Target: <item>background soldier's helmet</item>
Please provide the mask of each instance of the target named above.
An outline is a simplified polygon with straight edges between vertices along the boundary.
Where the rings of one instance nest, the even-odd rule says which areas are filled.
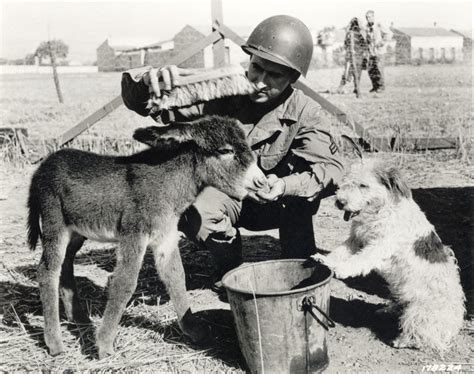
[[[266,19],[257,25],[242,48],[247,54],[254,55],[291,68],[305,76],[308,70],[311,61],[313,50],[313,42],[311,34],[306,25],[298,19],[287,15],[277,15]]]

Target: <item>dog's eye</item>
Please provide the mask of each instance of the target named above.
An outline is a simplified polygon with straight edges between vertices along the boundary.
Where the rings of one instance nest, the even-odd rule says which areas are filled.
[[[358,185],[360,186],[358,187],[365,189],[363,188],[368,188],[368,185],[362,183]]]

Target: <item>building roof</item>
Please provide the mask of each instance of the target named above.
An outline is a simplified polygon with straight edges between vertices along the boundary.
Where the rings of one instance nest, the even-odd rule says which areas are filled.
[[[131,52],[146,48],[159,48],[163,45],[173,42],[175,38],[159,41],[155,38],[144,37],[144,38],[115,37],[107,37],[107,44],[118,52]],[[212,32],[212,29],[210,25],[185,25],[178,33],[187,27],[189,27],[206,36]],[[245,39],[250,35],[252,28],[245,26],[229,26],[232,30]]]
[[[453,32],[443,28],[438,27],[422,28],[413,27],[411,28],[392,28],[393,33],[404,34],[413,37],[435,37],[460,36]]]
[[[210,25],[191,25],[187,24],[181,29],[177,32],[183,31],[184,27],[188,26],[194,29],[205,36],[209,35],[212,31],[212,29]]]
[[[464,37],[464,38],[473,39],[473,30],[456,30],[452,29],[449,31],[451,31]]]
[[[112,37],[108,37],[107,40],[108,45],[113,48],[117,51],[124,51],[142,48],[142,47],[156,43],[156,39],[148,38],[132,38]]]
[[[159,48],[166,44],[174,42],[173,41],[173,39],[169,39],[169,40],[160,41],[158,42],[154,42],[154,43],[141,46],[143,48]]]
[[[229,28],[233,31],[238,35],[245,39],[249,36],[253,29],[251,26],[235,26],[227,25],[228,29]],[[196,25],[192,24],[194,25],[188,25],[190,26],[199,32],[206,36],[210,34],[211,34],[212,30],[211,24],[207,25]]]

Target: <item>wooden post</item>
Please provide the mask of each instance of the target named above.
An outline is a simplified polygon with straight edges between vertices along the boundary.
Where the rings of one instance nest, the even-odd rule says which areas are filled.
[[[226,65],[226,53],[224,37],[223,35],[222,38],[217,41],[213,44],[213,54],[214,68],[222,67]],[[222,0],[211,0],[211,7],[212,27],[212,31],[218,31],[223,24],[223,15]]]
[[[51,66],[52,64],[53,73],[53,77],[58,97],[60,103],[64,103],[63,97],[60,85],[59,78],[57,71],[56,60],[54,53],[51,46],[51,42],[49,40],[48,42],[49,51]]]
[[[61,146],[72,140],[80,134],[92,126],[101,119],[108,115],[110,113],[123,104],[122,96],[117,96],[117,97],[86,118],[70,129],[61,135],[58,140],[58,144]]]

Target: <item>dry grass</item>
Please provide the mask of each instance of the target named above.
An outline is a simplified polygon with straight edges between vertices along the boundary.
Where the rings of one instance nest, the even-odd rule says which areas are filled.
[[[471,66],[459,66],[425,65],[420,67],[408,66],[386,67],[385,72],[387,88],[386,92],[382,94],[369,94],[370,84],[366,72],[363,73],[362,82],[363,97],[358,100],[354,94],[338,95],[327,95],[326,97],[355,116],[362,123],[370,126],[371,132],[377,136],[391,136],[398,133],[410,136],[443,137],[458,137],[458,127],[462,128],[465,134],[472,136],[472,122],[473,118],[472,105],[472,77]],[[316,90],[324,91],[333,89],[337,85],[340,71],[336,70],[323,70],[314,72],[309,78]]]
[[[116,350],[114,356],[98,361],[94,336],[104,310],[107,279],[115,264],[115,248],[108,246],[99,247],[94,243],[89,245],[77,256],[76,267],[80,295],[93,321],[92,325],[78,325],[63,321],[61,327],[65,349],[64,354],[52,358],[47,352],[42,333],[43,319],[36,278],[36,266],[32,264],[14,267],[4,266],[5,276],[0,279],[3,310],[0,328],[0,345],[2,352],[2,363],[0,369],[6,371],[62,371],[66,370],[104,372],[116,371],[163,372],[214,372],[229,371],[229,362],[239,368],[239,357],[227,310],[226,319],[215,318],[209,311],[200,313],[201,318],[210,325],[215,338],[213,342],[199,346],[193,345],[184,338],[178,326],[175,312],[155,271],[151,253],[147,253],[139,278],[137,289],[122,318],[121,325],[115,342]],[[188,281],[188,285],[194,283],[197,288],[190,293],[193,299],[202,297],[204,283],[195,280],[193,275]],[[185,262],[194,250],[186,241],[181,246]],[[198,273],[206,281],[210,277],[209,268],[201,267]],[[33,263],[38,261],[38,252]]]
[[[41,252],[30,253],[26,250],[24,223],[27,182],[35,166],[30,165],[31,155],[23,155],[17,138],[0,147],[0,188],[6,195],[0,220],[2,231],[0,242],[0,300],[3,310],[0,332],[0,371],[103,372],[121,371],[134,372],[243,372],[245,365],[239,351],[228,304],[220,303],[209,289],[211,283],[209,255],[184,240],[180,246],[194,309],[211,326],[213,340],[200,346],[193,345],[183,337],[177,326],[176,317],[166,292],[155,271],[151,257],[147,253],[136,291],[122,319],[116,342],[116,355],[104,360],[97,360],[94,345],[94,332],[101,319],[105,304],[107,279],[115,264],[114,248],[89,242],[79,254],[76,263],[78,287],[93,321],[89,327],[62,323],[66,352],[58,357],[48,356],[42,336],[43,320],[36,279],[36,266]],[[472,79],[471,66],[444,66],[392,67],[386,68],[387,92],[380,96],[367,94],[359,100],[353,95],[324,95],[371,127],[375,136],[448,136],[459,138],[458,150],[412,154],[405,150],[375,155],[397,162],[421,198],[440,234],[461,256],[464,279],[469,280],[471,251],[468,237],[472,222],[465,204],[458,201],[458,196],[471,196],[474,174],[472,166]],[[117,95],[120,90],[120,74],[71,75],[61,77],[66,104],[58,104],[51,76],[0,76],[0,118],[2,127],[15,126],[27,128],[32,142],[41,149],[53,150],[57,148],[52,139],[58,136]],[[384,298],[364,291],[363,282],[349,287],[339,281],[334,281],[332,292],[335,309],[347,305],[352,315],[338,315],[338,327],[329,334],[329,349],[332,372],[358,371],[371,372],[419,372],[422,363],[438,363],[440,358],[409,350],[394,353],[383,341],[387,331],[374,325],[370,317],[375,305],[385,302]],[[71,143],[72,147],[104,153],[132,153],[141,146],[130,137],[136,127],[154,124],[151,119],[141,117],[121,107]],[[322,207],[318,216],[318,241],[324,249],[336,244],[348,228],[329,200]],[[278,257],[274,249],[279,244],[273,236],[263,235],[244,235],[244,249],[250,262]],[[472,322],[466,322],[465,330],[443,362],[465,362],[472,353],[473,333]],[[309,79],[318,90],[325,91],[335,87],[339,81],[341,70],[319,70],[310,73]],[[351,135],[350,130],[335,123],[331,117],[325,117],[336,133]],[[361,84],[364,93],[370,88],[365,74]],[[348,147],[347,159],[354,158]],[[464,290],[473,293],[472,287]]]

